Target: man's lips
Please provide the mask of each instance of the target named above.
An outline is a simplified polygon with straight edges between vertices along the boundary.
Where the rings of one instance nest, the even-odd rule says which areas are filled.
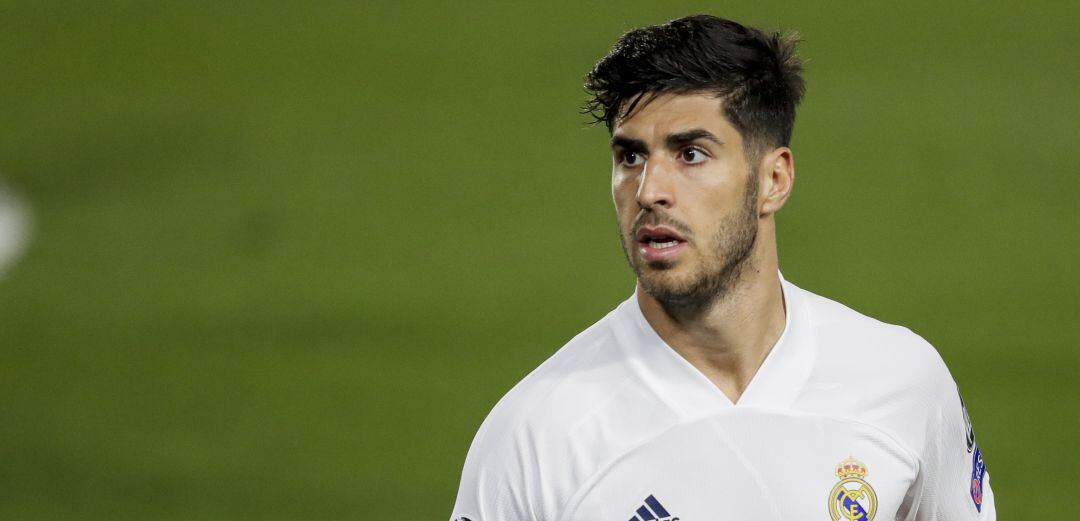
[[[667,226],[644,226],[638,229],[636,236],[640,254],[648,262],[667,260],[678,254],[684,248],[686,241],[682,236]]]
[[[685,239],[678,233],[669,227],[663,226],[641,226],[636,233],[636,239],[638,243],[653,242],[667,242],[672,241],[685,242]]]

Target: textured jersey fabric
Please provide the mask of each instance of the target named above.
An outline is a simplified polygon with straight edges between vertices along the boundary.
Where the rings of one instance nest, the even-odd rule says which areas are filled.
[[[882,323],[782,280],[786,317],[785,330],[735,405],[711,381],[663,342],[643,317],[635,295],[569,342],[503,397],[480,427],[467,456],[452,518],[472,521],[683,520],[871,519],[934,520],[995,519],[993,494],[954,381],[934,347],[906,328]]]

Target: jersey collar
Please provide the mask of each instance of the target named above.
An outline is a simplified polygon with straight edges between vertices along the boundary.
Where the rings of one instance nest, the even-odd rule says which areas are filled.
[[[647,321],[639,307],[636,293],[619,306],[616,315],[620,323],[615,332],[632,371],[642,377],[642,381],[674,409],[688,417],[694,417],[732,407],[757,407],[787,409],[796,400],[812,369],[815,355],[805,291],[786,281],[781,274],[780,278],[786,310],[786,319],[784,331],[736,404],[732,403],[709,379],[663,341]]]

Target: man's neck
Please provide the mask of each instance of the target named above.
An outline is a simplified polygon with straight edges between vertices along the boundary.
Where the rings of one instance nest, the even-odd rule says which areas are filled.
[[[647,321],[667,344],[706,376],[734,403],[738,400],[783,332],[786,321],[785,303],[774,256],[772,261],[747,268],[725,295],[720,298],[706,310],[691,317],[675,317],[668,313],[660,302],[644,291],[639,285],[637,293],[640,307]]]

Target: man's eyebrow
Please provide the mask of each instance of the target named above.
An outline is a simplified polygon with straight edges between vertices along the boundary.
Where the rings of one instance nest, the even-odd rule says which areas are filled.
[[[668,135],[665,141],[669,148],[676,148],[699,139],[704,139],[712,142],[718,145],[723,145],[719,138],[714,134],[704,129],[698,128]]]
[[[630,152],[641,153],[647,152],[647,147],[644,141],[639,139],[633,139],[622,136],[613,136],[611,140],[611,148],[620,148]]]

